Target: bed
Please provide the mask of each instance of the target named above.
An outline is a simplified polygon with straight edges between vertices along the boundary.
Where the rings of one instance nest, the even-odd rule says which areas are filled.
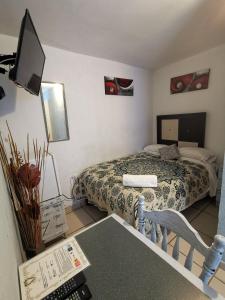
[[[135,219],[138,197],[141,193],[145,198],[145,207],[147,210],[171,208],[181,211],[203,198],[208,194],[214,197],[216,182],[216,173],[213,165],[209,162],[199,160],[188,157],[183,157],[178,160],[164,160],[148,152],[144,151],[139,153],[110,161],[97,164],[86,169],[77,177],[73,189],[73,194],[75,199],[84,199],[109,213],[116,213],[124,219],[130,224],[136,226]],[[165,126],[164,120],[175,120],[173,115],[165,116],[158,116],[157,121],[157,132],[163,133],[158,135],[158,139],[165,144],[179,143],[179,122],[181,121],[182,126],[186,125],[186,129],[182,127],[182,142],[199,144],[203,146],[202,135],[194,137],[187,125],[192,124],[193,114],[187,114],[183,115],[175,115],[178,120],[178,122],[170,122]],[[152,174],[157,175],[158,179],[158,186],[155,188],[136,188],[123,186],[122,179],[123,174],[133,174],[137,175]],[[203,132],[205,119],[206,118],[202,118],[202,114],[197,116],[195,115],[200,121]],[[188,118],[189,122],[184,122],[182,117]],[[185,139],[185,130],[188,136]],[[173,140],[174,137],[178,138]]]

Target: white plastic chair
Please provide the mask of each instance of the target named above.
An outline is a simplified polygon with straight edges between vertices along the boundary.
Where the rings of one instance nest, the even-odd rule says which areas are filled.
[[[167,236],[169,231],[173,231],[176,235],[176,239],[172,254],[172,257],[178,261],[179,255],[179,241],[181,237],[183,239],[190,244],[190,249],[186,258],[184,266],[190,271],[192,267],[193,255],[194,249],[200,252],[205,258],[200,278],[203,282],[208,284],[209,280],[213,276],[221,261],[225,248],[225,237],[218,235],[214,236],[214,241],[211,247],[207,246],[202,239],[199,234],[191,225],[183,215],[175,210],[169,209],[158,211],[146,211],[144,208],[144,203],[145,199],[144,196],[139,196],[138,211],[138,215],[139,231],[145,235],[145,220],[148,219],[151,223],[151,229],[150,238],[152,242],[156,243],[157,238],[156,235],[156,229],[157,223],[161,228],[163,237],[161,246],[164,251],[167,252],[167,247],[168,241]]]

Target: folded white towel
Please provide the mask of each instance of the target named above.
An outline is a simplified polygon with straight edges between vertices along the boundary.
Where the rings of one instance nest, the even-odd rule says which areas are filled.
[[[136,175],[124,174],[123,177],[123,184],[124,186],[137,187],[157,187],[157,176],[155,175]]]

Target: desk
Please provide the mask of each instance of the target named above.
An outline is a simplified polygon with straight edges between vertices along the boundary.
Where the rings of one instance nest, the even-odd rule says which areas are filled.
[[[92,300],[107,300],[116,299],[120,300],[165,299],[188,299],[224,299],[219,295],[210,287],[203,285],[202,281],[165,253],[159,248],[129,225],[117,215],[114,214],[91,226],[75,236],[76,239],[92,265],[84,271],[87,280],[87,284],[93,296]]]
[[[205,284],[198,278],[167,254],[118,216],[114,214],[83,230],[83,231],[56,245],[30,260],[19,267],[21,277],[20,281],[23,293],[31,296],[23,296],[27,299],[33,299],[31,286],[24,288],[24,278],[33,274],[36,278],[35,284],[32,288],[34,289],[38,299],[42,297],[43,293],[40,289],[42,286],[42,281],[48,278],[53,279],[54,286],[49,287],[51,290],[60,285],[59,280],[68,280],[60,276],[56,281],[52,276],[56,267],[49,267],[49,261],[51,266],[51,261],[45,259],[47,256],[54,253],[54,260],[56,264],[64,264],[64,256],[67,262],[67,256],[63,247],[68,244],[75,243],[74,237],[88,259],[91,265],[83,271],[87,279],[87,284],[92,294],[92,300],[157,300],[164,299],[168,300],[181,299],[185,300],[206,299],[225,299]],[[70,279],[72,274],[68,273],[66,278]],[[89,265],[85,259],[84,266]],[[31,272],[28,267],[34,266]]]

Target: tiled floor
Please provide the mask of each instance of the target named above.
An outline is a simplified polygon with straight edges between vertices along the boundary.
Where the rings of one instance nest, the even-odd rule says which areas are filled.
[[[218,209],[213,200],[207,199],[203,199],[184,211],[183,213],[192,225],[199,233],[203,239],[207,243],[205,244],[211,245],[213,238],[216,233],[218,220],[217,219],[218,213]],[[67,236],[79,231],[84,228],[105,217],[107,214],[98,210],[95,206],[88,205],[75,211],[72,211],[67,214],[67,220],[69,228]],[[225,270],[219,269],[216,273],[213,279],[211,280],[210,285],[214,288],[221,294],[225,297]],[[194,253],[192,272],[199,277],[201,270],[202,265],[204,259],[202,255],[196,251]],[[179,260],[183,265],[187,254],[189,250],[189,245],[184,240],[180,240],[180,253]],[[169,243],[168,248],[168,252],[171,256],[175,240],[175,235],[171,233],[168,240]]]
[[[67,232],[67,236],[69,236],[72,234],[76,233],[82,229],[90,225],[107,216],[107,213],[99,211],[95,206],[89,205],[87,205],[74,211],[70,211],[70,212],[66,214],[67,222],[69,228]]]

